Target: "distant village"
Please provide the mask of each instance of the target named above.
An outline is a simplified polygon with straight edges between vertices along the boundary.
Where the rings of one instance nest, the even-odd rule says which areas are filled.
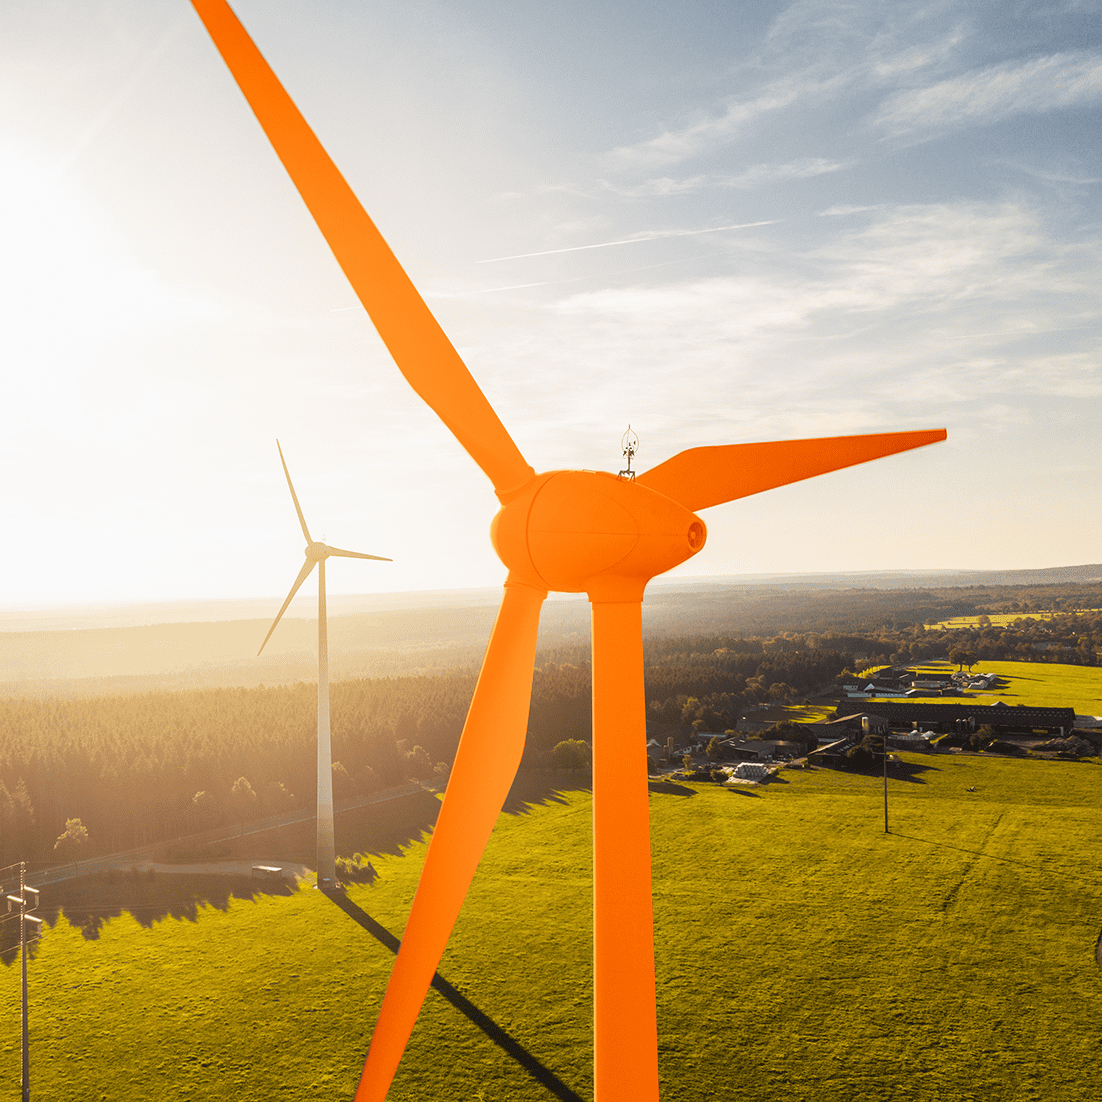
[[[887,665],[855,680],[849,680],[816,701],[820,705],[835,698],[834,717],[812,723],[778,719],[776,706],[757,704],[738,722],[735,731],[715,732],[700,730],[668,736],[664,745],[655,738],[648,740],[648,755],[656,772],[730,784],[765,781],[782,767],[819,766],[856,769],[882,762],[885,750],[923,753],[973,753],[1076,759],[1102,753],[1102,717],[1076,715],[1072,708],[1008,705],[1001,700],[990,704],[930,701],[931,697],[961,697],[971,691],[992,693],[1005,683],[994,673],[947,672]]]

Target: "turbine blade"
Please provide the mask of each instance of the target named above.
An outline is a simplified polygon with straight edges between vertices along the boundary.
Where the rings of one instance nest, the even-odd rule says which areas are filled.
[[[294,596],[303,583],[312,571],[315,564],[312,560],[307,559],[301,569],[260,648],[256,654],[260,655]]]
[[[435,412],[490,479],[500,497],[521,489],[533,476],[533,472],[389,247],[225,0],[192,0],[193,4],[356,293],[399,368],[412,387]]]
[[[547,593],[509,580],[480,674],[405,931],[372,1038],[371,1045],[355,1097],[356,1102],[381,1102],[385,1098],[467,891],[519,765],[525,742],[540,610]]]
[[[328,552],[330,556],[355,558],[382,561],[394,561],[390,558],[384,557],[334,548],[327,545]]]
[[[638,482],[680,503],[693,512],[794,482],[892,454],[923,446],[946,439],[946,430],[941,430],[820,438],[695,448],[684,451],[637,477]]]
[[[593,603],[592,647],[593,663],[594,1026],[594,1097],[598,1099],[630,1099],[634,1102],[659,1102],[651,866],[641,608],[639,603]]]
[[[303,534],[308,544],[314,542],[310,534],[293,485],[278,439],[277,440],[277,446],[285,474]]]

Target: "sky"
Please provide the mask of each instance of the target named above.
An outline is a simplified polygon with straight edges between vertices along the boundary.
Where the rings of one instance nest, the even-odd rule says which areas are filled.
[[[237,0],[234,8],[347,178],[533,467],[619,470],[626,426],[639,435],[638,471],[698,445],[946,427],[948,442],[704,511],[710,540],[677,576],[862,570],[1032,568],[1102,561],[1102,246],[1102,25],[1098,2],[807,0],[794,3],[498,0]],[[400,376],[186,0],[5,0],[0,7],[0,482],[2,608],[285,595],[302,562],[302,541],[275,447],[280,439],[313,536],[393,561],[329,561],[331,593],[477,588],[505,580],[487,535],[497,504],[488,480]]]

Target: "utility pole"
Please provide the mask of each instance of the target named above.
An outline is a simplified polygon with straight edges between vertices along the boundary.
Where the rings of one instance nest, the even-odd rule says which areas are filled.
[[[29,912],[38,908],[39,891],[26,885],[26,862],[20,862],[20,884],[18,896],[10,893],[7,897],[9,914],[15,904],[19,906],[21,969],[22,1028],[21,1045],[22,1060],[21,1093],[22,1102],[30,1102],[29,1030],[27,956],[29,940],[37,940],[42,920],[33,916]],[[35,938],[27,939],[27,922],[34,923]],[[33,904],[28,908],[28,893],[34,896]]]
[[[884,830],[885,834],[889,833],[888,810],[887,762],[888,758],[887,728],[885,728],[882,734],[883,744],[883,780],[884,802]]]

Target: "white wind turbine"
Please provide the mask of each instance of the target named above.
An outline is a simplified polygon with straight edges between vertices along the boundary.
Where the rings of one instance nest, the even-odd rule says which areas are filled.
[[[277,447],[300,525],[307,543],[304,563],[258,652],[259,656],[296,593],[317,564],[319,573],[318,608],[318,638],[317,837],[317,881],[319,887],[336,884],[331,749],[329,708],[329,686],[325,572],[325,560],[331,556],[386,561],[393,561],[388,558],[334,548],[312,539],[303,515],[278,439]]]

